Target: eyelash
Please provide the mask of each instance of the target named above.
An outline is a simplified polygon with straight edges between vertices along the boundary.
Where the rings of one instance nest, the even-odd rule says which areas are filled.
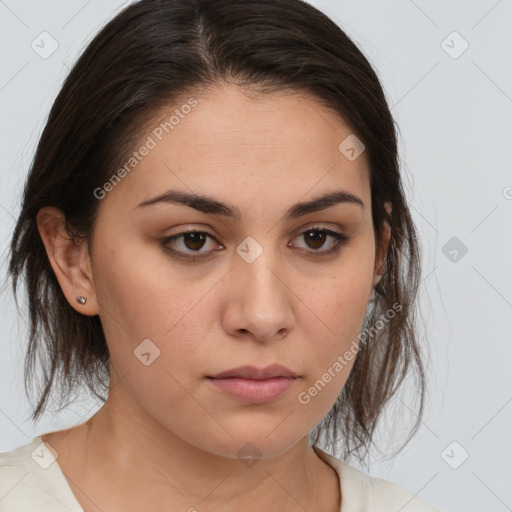
[[[299,248],[309,254],[305,257],[312,258],[319,258],[328,256],[338,254],[341,250],[350,240],[346,235],[325,228],[317,227],[311,227],[299,233],[298,237],[310,232],[320,232],[326,234],[334,239],[334,246],[330,249],[322,251],[318,250],[310,250]],[[185,235],[192,233],[197,234],[203,234],[215,240],[215,238],[209,233],[205,231],[193,230],[189,230],[166,238],[160,241],[163,250],[168,253],[173,257],[190,261],[194,261],[203,259],[207,256],[190,256],[183,252],[172,249],[168,244],[173,241],[180,238]]]

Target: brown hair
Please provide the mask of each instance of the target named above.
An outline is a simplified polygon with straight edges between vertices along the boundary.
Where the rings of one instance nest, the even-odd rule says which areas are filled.
[[[121,165],[153,115],[188,92],[195,92],[222,81],[241,85],[245,90],[260,93],[289,90],[307,93],[343,119],[364,145],[370,168],[371,206],[377,250],[386,220],[391,228],[391,239],[382,278],[375,288],[375,301],[370,304],[357,357],[344,389],[328,415],[309,433],[313,444],[325,433],[335,453],[340,429],[344,459],[356,456],[362,461],[368,450],[378,420],[384,408],[410,370],[418,379],[419,412],[407,443],[418,428],[424,406],[425,376],[415,323],[415,305],[420,273],[420,257],[415,229],[404,196],[399,169],[395,125],[378,78],[367,59],[340,27],[312,6],[300,0],[141,0],[126,7],[95,36],[73,67],[56,98],[39,141],[24,190],[21,211],[11,240],[9,269],[16,298],[18,278],[24,274],[30,317],[29,343],[25,359],[25,386],[34,381],[36,362],[40,362],[43,382],[32,418],[37,421],[57,384],[61,405],[82,381],[103,402],[108,388],[109,353],[99,316],[84,316],[73,309],[64,296],[49,261],[37,227],[36,216],[40,208],[52,205],[65,213],[69,236],[78,242],[91,239],[100,202],[92,192],[106,182]],[[398,303],[401,310],[378,329],[367,330]],[[391,215],[386,212],[384,202],[392,203]]]

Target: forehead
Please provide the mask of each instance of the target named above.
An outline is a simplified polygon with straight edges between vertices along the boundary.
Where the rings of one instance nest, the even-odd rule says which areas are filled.
[[[323,107],[311,96],[290,91],[247,96],[238,86],[216,86],[200,94],[188,96],[170,106],[161,109],[144,131],[133,151],[148,147],[133,166],[128,165],[129,171],[110,195],[133,207],[150,196],[162,193],[167,187],[211,195],[231,203],[236,202],[242,209],[258,197],[266,197],[267,201],[274,197],[277,206],[304,198],[310,190],[312,196],[331,188],[343,188],[369,202],[369,174],[365,152],[356,160],[349,160],[339,149],[340,143],[353,135],[351,129],[336,115]]]

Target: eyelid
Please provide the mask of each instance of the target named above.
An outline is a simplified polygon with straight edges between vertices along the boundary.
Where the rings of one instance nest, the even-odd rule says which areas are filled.
[[[344,234],[329,228],[316,225],[314,225],[302,230],[292,239],[295,240],[299,236],[305,233],[312,231],[324,232],[328,236],[329,236],[334,240],[334,244],[331,249],[323,250],[316,250],[304,248],[296,248],[303,252],[308,258],[320,258],[323,256],[328,256],[339,253],[343,247],[345,245],[349,242],[351,238]]]
[[[320,259],[323,256],[329,256],[340,252],[344,245],[348,243],[351,238],[340,232],[326,227],[313,224],[302,229],[293,235],[292,241],[301,235],[310,231],[316,231],[323,232],[334,240],[334,247],[326,250],[317,250],[298,247],[297,249],[303,253],[307,254],[307,257]],[[190,233],[198,233],[203,234],[215,241],[222,246],[217,240],[215,235],[203,228],[192,228],[169,236],[160,241],[163,250],[180,259],[192,262],[208,258],[212,251],[195,251],[187,252],[170,248],[167,244]]]

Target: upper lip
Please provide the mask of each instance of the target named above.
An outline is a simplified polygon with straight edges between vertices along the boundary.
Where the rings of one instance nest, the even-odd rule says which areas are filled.
[[[256,380],[263,380],[278,377],[296,378],[298,375],[284,366],[277,364],[273,364],[261,369],[251,366],[246,366],[230,369],[209,377],[214,379],[227,378],[240,378]]]

